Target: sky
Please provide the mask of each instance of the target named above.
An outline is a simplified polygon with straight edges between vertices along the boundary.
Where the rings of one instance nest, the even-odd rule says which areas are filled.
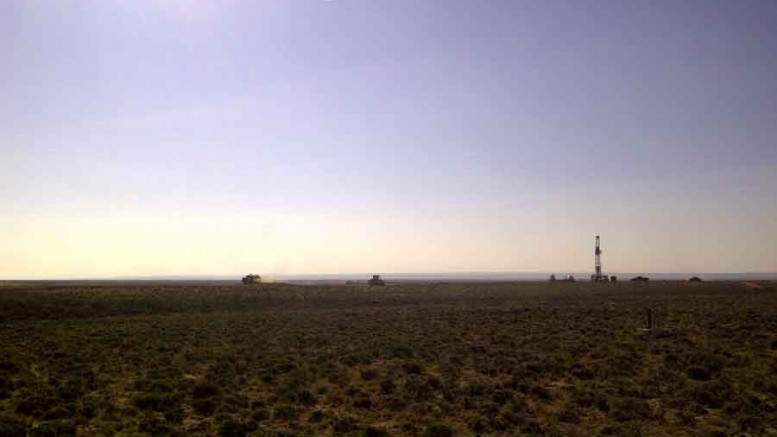
[[[592,272],[594,236],[602,235],[604,272],[776,272],[777,260],[777,1],[719,1],[323,0],[5,0],[0,3],[0,279],[105,278],[125,276],[438,272]]]

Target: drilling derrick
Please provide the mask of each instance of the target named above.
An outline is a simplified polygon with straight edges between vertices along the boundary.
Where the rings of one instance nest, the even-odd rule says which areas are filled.
[[[601,258],[600,256],[602,252],[600,245],[600,236],[597,235],[595,245],[595,274],[593,278],[595,282],[601,282],[605,279],[602,274]]]

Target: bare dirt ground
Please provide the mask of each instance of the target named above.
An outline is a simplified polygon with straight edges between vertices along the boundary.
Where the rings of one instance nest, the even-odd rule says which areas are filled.
[[[129,435],[518,435],[777,435],[777,291],[773,282],[663,283],[600,285],[585,283],[407,283],[372,289],[358,285],[307,286],[276,284],[257,285],[184,283],[3,283],[0,299],[0,436]],[[646,331],[646,310],[652,308],[658,327]]]

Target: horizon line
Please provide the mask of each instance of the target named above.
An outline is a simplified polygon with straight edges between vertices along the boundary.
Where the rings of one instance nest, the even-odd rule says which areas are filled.
[[[534,272],[518,271],[502,271],[498,272],[478,271],[469,272],[400,272],[376,273],[388,280],[419,279],[483,279],[506,280],[512,277],[516,280],[535,280],[553,275],[562,278],[566,275],[571,275],[580,280],[586,280],[591,272],[564,272],[538,271]],[[0,278],[0,282],[51,281],[173,281],[177,280],[194,281],[220,281],[239,280],[244,275],[240,274],[197,274],[193,275],[171,274],[154,275],[92,276],[55,277],[37,278]],[[740,277],[764,277],[764,279],[777,279],[777,271],[713,272],[646,272],[609,272],[610,276],[650,275],[666,279],[683,278],[693,276],[707,277],[720,280],[731,279],[743,279]],[[260,274],[261,278],[269,281],[288,280],[348,280],[369,279],[375,272],[358,272],[354,273],[303,273],[281,274]]]

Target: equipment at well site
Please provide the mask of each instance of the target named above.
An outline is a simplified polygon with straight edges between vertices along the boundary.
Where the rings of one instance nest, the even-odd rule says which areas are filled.
[[[371,279],[368,282],[369,286],[385,286],[385,282],[381,279],[380,275],[373,275]]]
[[[244,285],[248,285],[256,283],[261,283],[261,276],[259,275],[254,274],[250,274],[242,278],[242,282]]]

